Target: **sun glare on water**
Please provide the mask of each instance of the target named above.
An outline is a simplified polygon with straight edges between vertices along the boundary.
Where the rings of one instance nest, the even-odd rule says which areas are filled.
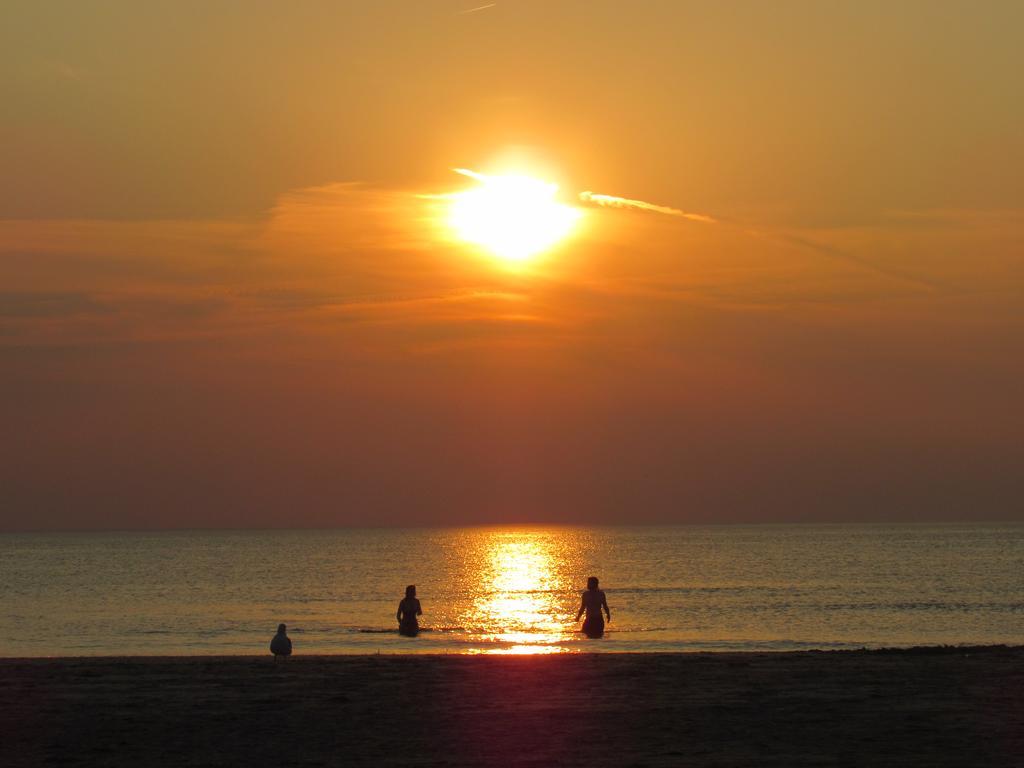
[[[458,173],[477,181],[476,187],[450,195],[448,223],[459,240],[479,246],[505,262],[520,263],[547,250],[569,235],[583,212],[556,200],[559,185],[523,175],[488,175],[457,168]]]
[[[564,642],[572,637],[574,627],[570,620],[578,598],[564,578],[564,570],[574,564],[572,553],[561,550],[562,538],[548,534],[512,531],[499,531],[482,535],[470,546],[471,582],[480,593],[466,614],[458,619],[459,624],[476,632],[484,647],[471,652],[494,654],[541,654],[566,652]]]

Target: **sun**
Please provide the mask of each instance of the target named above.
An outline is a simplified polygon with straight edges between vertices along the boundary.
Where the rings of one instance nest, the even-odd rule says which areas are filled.
[[[459,240],[479,246],[507,263],[519,264],[549,249],[570,234],[582,214],[580,210],[556,200],[559,185],[524,175],[488,175],[463,169],[454,169],[459,173],[476,181],[476,187],[449,195],[448,223]]]

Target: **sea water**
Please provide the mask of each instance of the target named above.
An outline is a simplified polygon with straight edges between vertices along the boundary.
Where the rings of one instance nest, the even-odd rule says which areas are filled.
[[[296,653],[448,653],[637,652],[830,649],[945,644],[1024,643],[1024,525],[794,525],[572,528],[352,529],[331,530],[48,534],[0,535],[0,656],[264,654],[279,622],[287,623]],[[598,575],[613,617],[601,640],[585,639],[574,619],[588,575]],[[396,608],[407,584],[415,584],[423,609],[420,636],[408,639],[397,634]]]

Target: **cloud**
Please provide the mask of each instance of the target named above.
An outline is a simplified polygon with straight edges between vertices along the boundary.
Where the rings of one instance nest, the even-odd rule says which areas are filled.
[[[910,298],[923,301],[965,291],[1012,294],[1021,270],[1008,245],[1019,239],[1019,221],[978,219],[976,226],[936,230],[749,230],[737,223],[636,200],[584,192],[581,203],[718,223],[710,227],[659,226],[652,217],[592,216],[573,242],[515,272],[501,268],[485,255],[452,241],[443,223],[445,197],[420,189],[382,188],[360,183],[336,183],[284,192],[263,220],[127,221],[92,220],[0,221],[0,338],[8,346],[230,339],[307,339],[348,355],[399,358],[406,354],[516,345],[539,350],[600,343],[633,344],[683,312],[774,312],[803,317],[824,311],[858,312]]]
[[[489,260],[449,242],[437,220],[443,203],[408,190],[373,187],[359,183],[341,183],[291,190],[281,195],[264,220],[130,221],[98,220],[0,221],[0,344],[44,345],[201,340],[270,334],[294,339],[305,334],[352,350],[401,355],[418,346],[439,347],[425,336],[434,328],[442,345],[477,326],[499,326],[486,333],[499,336],[537,325],[538,317],[530,307],[510,307],[526,295],[524,278],[495,268]]]
[[[456,15],[466,15],[475,13],[496,7],[499,4],[495,3],[487,4],[463,10],[456,12]]]
[[[931,290],[945,287],[938,281],[902,269],[881,264],[848,250],[801,235],[782,231],[748,228],[737,221],[724,222],[749,236],[772,239],[812,251],[827,257],[846,261],[859,267],[919,289]],[[580,193],[579,198],[583,202],[598,206],[652,212],[707,223],[723,223],[713,217],[637,200],[585,191]]]
[[[598,206],[651,212],[688,219],[705,223],[716,223],[716,219],[707,215],[683,211],[675,208],[649,203],[644,201],[594,193],[590,191],[584,191],[579,194],[579,198],[582,202]]]
[[[36,318],[59,317],[108,312],[109,308],[92,295],[80,292],[13,292],[5,291],[0,293],[0,320],[10,318]]]
[[[747,514],[751,492],[779,509],[828,507],[825,501],[863,486],[866,509],[893,486],[893,467],[917,466],[923,510],[945,502],[957,467],[975,468],[977,482],[957,497],[975,506],[977,487],[1013,489],[1008,460],[1024,431],[1018,412],[1022,307],[1019,221],[950,229],[780,230],[761,236],[723,219],[715,226],[679,226],[677,218],[590,212],[577,239],[516,273],[442,238],[430,221],[444,201],[416,196],[418,191],[341,183],[287,192],[262,221],[0,221],[0,400],[8,433],[0,473],[8,507],[82,511],[87,524],[130,525],[155,497],[165,506],[146,520],[177,525],[237,525],[217,510],[244,509],[248,522],[361,523],[419,508],[439,521],[492,509],[495,498],[517,510],[608,509],[609,521],[635,506],[637,488],[670,519],[683,497]],[[907,284],[896,272],[916,273],[978,291],[954,295]],[[323,514],[293,517],[297,497],[323,500]],[[752,490],[734,494],[736,471],[752,476]],[[33,517],[42,525],[71,525],[56,513]],[[850,261],[862,253],[892,274]],[[807,477],[827,478],[808,490]]]
[[[806,237],[782,232],[764,232],[749,230],[750,234],[761,237],[768,237],[800,247],[828,257],[847,262],[879,275],[905,284],[914,288],[930,291],[949,287],[936,280],[901,269],[877,263],[856,253],[833,245],[820,243]]]

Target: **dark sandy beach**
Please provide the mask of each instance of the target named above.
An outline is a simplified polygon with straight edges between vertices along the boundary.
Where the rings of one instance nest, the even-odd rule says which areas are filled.
[[[0,660],[0,765],[148,766],[153,765],[400,765],[797,766],[846,765],[1024,766],[1024,648],[988,648],[834,653],[585,655],[549,657],[467,657],[445,656],[296,657],[284,663],[255,657],[43,659]]]

